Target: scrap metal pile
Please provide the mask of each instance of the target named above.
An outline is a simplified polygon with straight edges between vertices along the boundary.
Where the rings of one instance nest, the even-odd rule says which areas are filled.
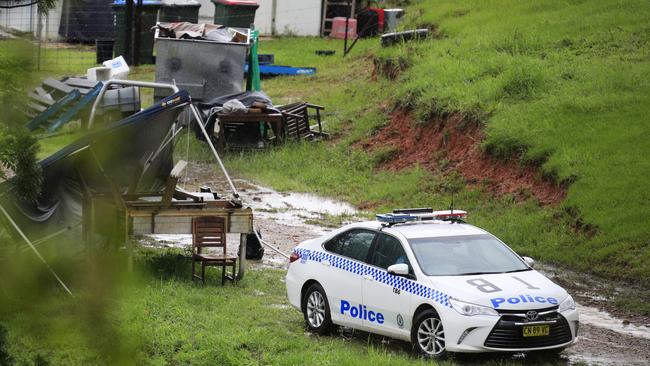
[[[124,77],[128,74],[128,68],[121,57],[108,63],[116,62],[120,68],[96,67],[88,70],[87,75],[81,76],[67,76],[60,79],[46,78],[41,84],[28,94],[29,100],[28,107],[25,113],[31,120],[24,126],[31,131],[37,131],[44,130],[51,133],[56,131],[73,120],[81,120],[83,127],[86,127],[85,121],[90,107],[98,97],[106,79],[117,76]],[[141,101],[139,87],[116,85],[105,91],[100,107],[103,112],[116,111],[115,115],[109,118],[121,119],[141,110]],[[97,78],[103,72],[103,77]]]
[[[321,117],[323,107],[302,102],[276,106],[261,89],[257,50],[257,33],[244,29],[182,23],[158,24],[156,39],[158,46],[155,83],[127,80],[129,67],[121,56],[89,69],[85,76],[70,76],[59,79],[47,78],[29,94],[28,128],[44,139],[71,121],[81,121],[61,133],[79,132],[77,139],[40,162],[43,175],[41,196],[35,201],[27,201],[15,193],[11,179],[0,184],[0,212],[12,227],[8,232],[27,243],[38,256],[35,246],[53,240],[68,243],[72,251],[93,252],[98,245],[121,247],[129,235],[183,233],[190,233],[192,218],[203,216],[218,216],[227,221],[227,232],[241,234],[240,257],[245,255],[244,247],[253,235],[253,211],[244,205],[219,156],[218,151],[267,146],[292,140],[313,140],[328,136],[323,131]],[[208,144],[232,191],[231,199],[210,191],[190,192],[177,188],[177,182],[187,163],[174,160],[173,149],[182,130],[196,130],[198,138]],[[154,88],[154,105],[141,110],[140,88]],[[247,59],[250,65],[246,78],[248,91],[243,91],[244,69]],[[194,65],[198,54],[203,54],[210,62]],[[240,260],[239,278],[243,277],[244,261]],[[107,109],[116,110],[117,114],[105,113]]]

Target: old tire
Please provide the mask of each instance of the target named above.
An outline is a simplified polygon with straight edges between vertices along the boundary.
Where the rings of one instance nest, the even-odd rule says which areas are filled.
[[[445,343],[444,329],[439,316],[433,309],[428,309],[417,315],[412,329],[411,336],[412,343],[417,352],[423,356],[429,358],[433,358],[440,359],[446,357],[447,353]]]
[[[311,331],[322,335],[330,332],[332,328],[331,318],[328,300],[324,290],[320,284],[314,282],[306,291],[302,301],[302,306],[306,327]]]

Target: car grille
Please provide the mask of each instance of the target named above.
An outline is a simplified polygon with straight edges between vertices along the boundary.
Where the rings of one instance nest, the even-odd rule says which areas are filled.
[[[563,344],[571,341],[572,337],[571,331],[567,320],[560,314],[556,312],[557,307],[542,309],[537,310],[540,316],[534,321],[529,321],[526,317],[525,312],[508,310],[500,311],[501,317],[498,323],[493,327],[484,344],[487,347],[505,349],[525,349],[546,347]],[[528,323],[533,325],[539,322],[547,322],[549,325],[549,336],[523,337],[523,326]]]

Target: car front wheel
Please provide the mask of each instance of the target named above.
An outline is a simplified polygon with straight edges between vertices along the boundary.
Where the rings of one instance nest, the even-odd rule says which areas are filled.
[[[329,332],[332,325],[328,301],[324,289],[319,284],[315,283],[308,288],[303,298],[303,312],[306,325],[309,330],[319,334],[325,334]]]
[[[424,311],[417,316],[412,332],[412,341],[414,346],[418,352],[426,357],[435,358],[442,358],[446,356],[444,329],[440,318],[436,312],[430,309]]]

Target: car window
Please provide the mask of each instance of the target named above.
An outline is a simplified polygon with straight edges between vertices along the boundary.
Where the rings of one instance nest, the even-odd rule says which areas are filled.
[[[339,235],[325,244],[324,246],[326,250],[348,257],[361,261],[366,261],[370,248],[375,236],[375,232],[366,230],[351,230]]]
[[[373,252],[370,264],[386,269],[391,265],[403,263],[410,264],[403,247],[400,241],[395,237],[385,234],[379,234],[374,252]]]
[[[502,243],[490,235],[471,235],[467,236],[457,236],[408,239],[410,245],[422,271],[429,276],[450,276],[472,274],[504,273],[531,270],[521,259]]]

